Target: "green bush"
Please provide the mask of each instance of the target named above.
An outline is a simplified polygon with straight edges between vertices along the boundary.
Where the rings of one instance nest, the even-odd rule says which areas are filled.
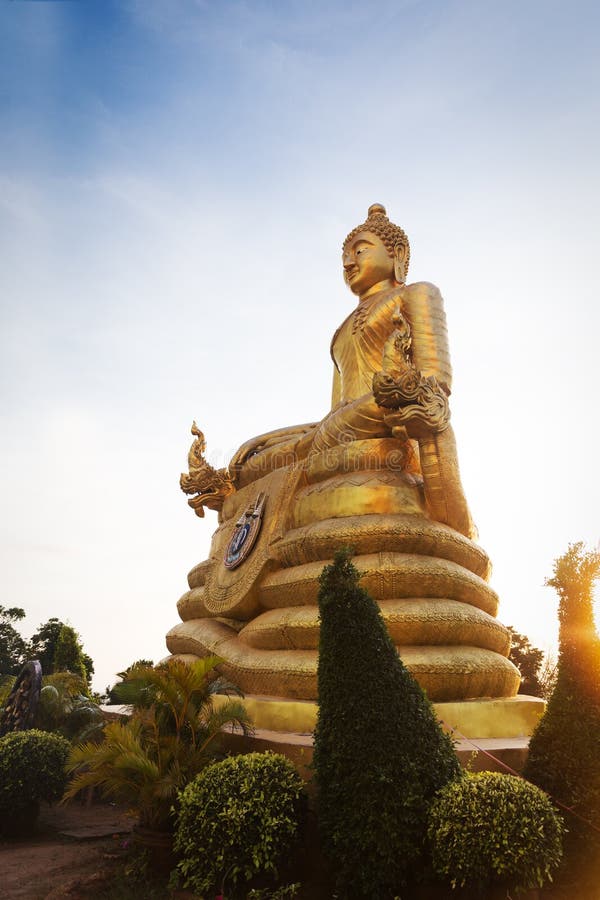
[[[320,580],[319,711],[315,738],[314,763],[318,792],[319,827],[324,854],[330,862],[340,897],[384,899],[398,893],[401,885],[418,878],[426,863],[423,854],[429,804],[438,790],[461,773],[451,740],[441,729],[428,699],[400,660],[375,601],[358,585],[359,573],[351,563],[348,551],[339,551],[332,566],[325,567]]]
[[[302,806],[303,782],[290,761],[283,756],[267,752],[231,757],[211,765],[180,793],[180,808],[175,839],[175,851],[181,858],[177,868],[183,879],[184,886],[202,895],[225,885],[230,888],[249,882],[254,876],[269,874],[276,876],[280,864],[293,847],[299,835],[299,819]]]
[[[62,796],[66,781],[65,765],[70,749],[70,744],[66,739],[58,735],[32,729],[24,731],[11,733],[0,739],[0,831],[14,834],[32,829],[38,814],[40,801],[54,802]]]
[[[434,870],[437,876],[450,883],[453,888],[467,886],[479,890],[484,898],[492,885],[499,884],[517,890],[541,887],[545,881],[552,880],[552,873],[558,866],[562,857],[563,823],[547,796],[538,788],[515,776],[486,772],[466,776],[442,789],[429,810],[428,838],[430,843]]]

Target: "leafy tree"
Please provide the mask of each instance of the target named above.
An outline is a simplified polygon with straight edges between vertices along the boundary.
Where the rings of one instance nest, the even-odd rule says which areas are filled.
[[[346,898],[385,898],[393,896],[422,867],[428,808],[436,792],[461,773],[451,739],[441,729],[429,700],[400,660],[375,601],[358,585],[359,574],[351,562],[348,550],[337,552],[333,565],[325,567],[320,579],[319,607],[321,620],[318,669],[319,709],[315,738],[314,763],[318,795],[319,821],[323,849],[332,864],[339,896]]]
[[[92,658],[86,652],[82,652],[82,660],[86,673],[86,679],[88,686],[91,684],[91,679],[95,671],[94,664]]]
[[[58,638],[64,623],[57,618],[53,617],[39,627],[30,640],[28,648],[28,654],[30,658],[38,660],[42,667],[42,671],[45,676],[54,673],[54,659]]]
[[[56,617],[52,617],[45,623],[41,625],[32,637],[28,645],[27,654],[29,658],[38,659],[45,675],[49,675],[62,669],[56,667],[55,660],[57,646],[62,629],[68,626]],[[85,671],[85,679],[89,687],[94,671],[94,664],[90,656],[82,650],[81,657]],[[81,641],[79,635],[75,632],[76,638],[81,647]],[[71,671],[69,668],[62,671]],[[80,674],[79,670],[74,673]]]
[[[595,630],[593,614],[593,587],[600,574],[600,551],[585,551],[583,543],[571,544],[566,553],[555,561],[552,576],[545,582],[559,594],[559,656],[556,683],[545,713],[531,738],[524,776],[548,792],[554,798],[576,812],[567,823],[569,830],[565,847],[571,858],[580,857],[587,847],[592,854],[598,854],[600,822],[600,661],[600,640]],[[589,820],[596,830],[588,827],[581,819]]]
[[[509,658],[517,667],[521,675],[521,684],[518,693],[540,697],[544,694],[539,675],[544,659],[543,651],[533,646],[528,638],[511,627],[508,627],[511,637],[511,649]]]
[[[0,605],[0,675],[12,675],[17,674],[25,661],[26,653],[26,643],[14,627],[12,623],[25,618],[25,611],[20,607],[6,608]]]
[[[83,660],[83,651],[77,634],[71,626],[63,625],[59,634],[56,646],[53,664],[53,672],[70,672],[80,677],[87,687],[87,672]]]

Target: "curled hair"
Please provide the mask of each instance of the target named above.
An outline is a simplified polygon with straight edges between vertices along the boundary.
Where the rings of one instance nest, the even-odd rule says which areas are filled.
[[[403,229],[390,221],[387,216],[385,208],[380,204],[374,204],[369,207],[366,221],[355,228],[348,234],[343,243],[343,249],[360,232],[368,231],[380,238],[390,256],[393,256],[395,246],[399,243],[405,247],[406,251],[404,263],[404,278],[407,276],[410,254],[410,247],[408,238]]]

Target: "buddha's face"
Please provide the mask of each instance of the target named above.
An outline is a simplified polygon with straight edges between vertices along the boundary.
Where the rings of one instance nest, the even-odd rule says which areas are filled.
[[[370,231],[361,231],[344,247],[343,256],[344,279],[354,294],[358,295],[361,299],[377,290],[394,284],[394,260],[379,237]]]

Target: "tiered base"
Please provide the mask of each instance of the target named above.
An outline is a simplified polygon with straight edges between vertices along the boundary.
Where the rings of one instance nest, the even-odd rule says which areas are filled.
[[[434,703],[434,709],[444,728],[458,739],[498,739],[529,738],[545,708],[545,702],[539,698],[523,695],[505,699],[483,699],[456,702]],[[316,702],[287,700],[282,698],[255,696],[246,696],[243,701],[256,728],[293,734],[309,734],[314,731],[318,707]],[[227,698],[217,698],[217,703],[222,702]]]

